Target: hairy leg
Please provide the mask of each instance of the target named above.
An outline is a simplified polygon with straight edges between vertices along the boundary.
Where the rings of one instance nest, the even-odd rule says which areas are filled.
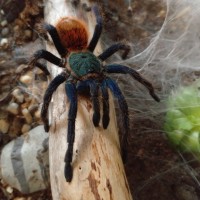
[[[49,85],[46,91],[43,99],[43,103],[41,111],[41,117],[44,124],[44,128],[47,133],[49,131],[49,127],[48,112],[48,108],[53,94],[56,90],[60,84],[64,82],[68,76],[67,74],[63,72],[63,73],[60,74],[53,79]]]
[[[96,24],[93,36],[88,46],[88,50],[92,52],[93,52],[97,44],[101,34],[102,30],[102,18],[100,14],[97,6],[94,6],[93,9],[94,13],[96,17],[96,23],[98,24]]]
[[[133,69],[129,67],[117,64],[113,64],[105,66],[105,69],[107,73],[117,73],[128,74],[130,75],[136,80],[145,86],[149,91],[149,93],[155,101],[159,102],[160,101],[159,97],[155,94],[154,89],[151,83],[142,77],[138,72]]]
[[[127,157],[127,148],[128,144],[129,128],[129,118],[128,107],[127,103],[116,82],[113,80],[109,78],[106,79],[107,86],[111,91],[117,99],[118,101],[119,106],[121,113],[122,119],[123,131],[122,140],[121,145],[122,143],[121,151],[122,149],[122,158],[124,162],[126,161]]]
[[[124,50],[124,53],[122,55],[122,59],[125,59],[127,56],[130,50],[130,46],[122,43],[116,43],[118,44],[114,44],[107,49],[101,54],[97,57],[103,61],[110,57],[111,56],[115,53],[120,50]]]
[[[63,57],[68,53],[66,49],[64,48],[62,44],[58,33],[56,29],[53,25],[48,24],[44,24],[43,27],[50,35],[52,39],[57,50],[61,57]]]
[[[67,182],[71,182],[73,176],[73,172],[71,164],[73,155],[73,147],[75,136],[75,121],[77,113],[77,94],[76,85],[71,82],[67,81],[65,87],[66,93],[69,100],[70,104],[68,115],[68,128],[67,139],[68,145],[67,150],[65,156],[65,167],[64,171],[65,177]]]
[[[99,126],[100,118],[100,107],[99,103],[98,94],[99,88],[97,82],[94,80],[90,79],[88,80],[82,81],[78,84],[77,89],[79,91],[83,91],[87,89],[89,89],[94,111],[93,118],[93,123],[95,127],[98,127]]]
[[[102,120],[103,128],[106,129],[108,127],[110,119],[109,114],[109,97],[107,88],[106,81],[103,81],[101,85],[101,89],[103,100],[103,116]]]
[[[63,64],[64,66],[63,60],[59,58],[51,53],[45,50],[39,50],[35,52],[32,59],[29,64],[29,65],[33,65],[34,66],[36,62],[40,59],[44,59],[52,63],[53,64],[63,68],[64,68]]]

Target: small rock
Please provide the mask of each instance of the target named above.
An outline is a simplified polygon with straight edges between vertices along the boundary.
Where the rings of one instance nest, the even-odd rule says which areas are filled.
[[[23,75],[22,77],[21,75],[20,81],[25,84],[30,84],[32,81],[32,77],[29,75]]]
[[[1,34],[3,36],[4,36],[8,35],[9,31],[9,29],[10,28],[6,27],[2,29]]]
[[[41,115],[41,111],[39,110],[38,110],[34,113],[34,117],[37,119],[40,119]]]
[[[2,38],[0,44],[0,46],[4,46],[8,44],[8,39],[6,38]]]
[[[26,198],[24,197],[16,197],[12,200],[26,200]]]
[[[1,9],[0,12],[3,16],[5,13],[3,12],[5,11]]]
[[[3,27],[6,26],[8,22],[6,21],[8,20],[3,20],[1,23],[2,28]]]
[[[13,32],[18,32],[19,30],[19,25],[15,25],[13,29],[15,31]]]
[[[24,23],[21,19],[17,18],[15,21],[15,24],[21,27],[25,24]]]
[[[12,93],[12,94],[16,99],[19,103],[23,103],[24,99],[24,96],[19,89],[15,89]]]
[[[5,133],[7,133],[9,128],[9,124],[6,120],[2,119],[0,121],[0,132]]]
[[[24,124],[22,127],[21,131],[23,132],[21,133],[27,133],[31,128],[31,126],[27,124]]]
[[[19,105],[17,103],[13,102],[9,104],[7,108],[7,112],[8,111],[16,115],[18,114],[19,110],[18,111]]]
[[[9,194],[13,193],[13,188],[9,186],[8,187],[7,185],[6,190]]]
[[[33,120],[31,115],[28,109],[26,108],[25,107],[22,111],[22,115],[23,114],[25,118],[27,123],[30,124],[31,124]]]
[[[9,28],[7,27],[3,28],[1,31],[1,35],[4,36],[8,35],[9,31]]]
[[[24,31],[24,33],[26,38],[29,39],[32,37],[32,31],[28,29]]]

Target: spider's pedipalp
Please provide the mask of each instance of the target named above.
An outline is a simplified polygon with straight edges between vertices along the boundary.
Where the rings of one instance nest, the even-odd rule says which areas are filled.
[[[67,49],[65,49],[61,42],[59,35],[56,29],[53,25],[47,24],[45,24],[43,25],[45,30],[48,31],[48,32],[50,35],[52,39],[57,50],[61,57],[63,57],[68,53]]]
[[[92,52],[93,52],[97,44],[101,34],[102,30],[102,18],[100,14],[99,10],[97,6],[94,6],[92,9],[96,17],[96,24],[93,36],[89,44],[87,49]]]
[[[65,156],[65,167],[64,171],[65,177],[67,182],[71,182],[73,175],[72,167],[71,165],[73,154],[73,147],[75,136],[75,121],[77,113],[77,94],[76,85],[73,83],[69,81],[67,81],[65,87],[66,94],[69,100],[70,104],[68,114],[68,126],[67,139],[68,145],[67,150]]]
[[[136,80],[146,87],[149,91],[149,93],[155,101],[159,102],[160,101],[159,97],[155,94],[154,89],[151,83],[142,77],[138,72],[133,69],[129,67],[118,64],[113,64],[105,66],[105,69],[107,73],[117,73],[128,74],[130,75]]]
[[[121,113],[122,119],[123,131],[122,140],[121,144],[122,144],[121,150],[122,154],[122,158],[124,162],[127,160],[127,148],[128,144],[129,130],[129,119],[128,106],[124,96],[123,95],[116,82],[110,78],[106,78],[108,79],[105,79],[107,86],[111,91],[114,95],[115,99],[116,97],[117,99]]]
[[[116,43],[118,44],[114,44],[108,48],[101,54],[97,57],[100,59],[103,61],[104,61],[108,58],[115,53],[120,50],[124,50],[123,54],[122,55],[122,59],[125,59],[127,56],[130,50],[130,46],[123,43]]]
[[[100,87],[101,89],[103,101],[103,115],[102,120],[103,128],[106,129],[108,127],[110,119],[109,114],[109,98],[108,91],[106,83],[106,81],[103,81]]]
[[[50,62],[55,65],[59,66],[60,67],[65,67],[63,66],[62,65],[62,59],[59,58],[51,53],[47,51],[42,49],[43,50],[39,50],[34,53],[33,58],[30,63],[30,65],[36,65],[34,64],[38,61],[36,60],[43,59],[44,59]]]
[[[61,83],[63,83],[66,79],[68,75],[64,72],[60,74],[55,77],[51,82],[48,87],[46,91],[43,99],[43,103],[41,111],[41,117],[44,124],[44,128],[47,133],[49,131],[49,127],[48,112],[48,108],[53,94]]]

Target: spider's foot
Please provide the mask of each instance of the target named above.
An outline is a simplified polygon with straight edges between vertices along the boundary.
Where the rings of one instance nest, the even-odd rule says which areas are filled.
[[[126,59],[131,49],[132,48],[128,45],[123,45],[125,46],[124,51],[121,57],[123,58],[121,59]]]
[[[153,92],[150,93],[150,94],[154,99],[155,101],[160,102],[160,98]]]
[[[99,126],[100,118],[100,114],[98,113],[94,113],[93,116],[93,123],[95,127],[98,127]]]
[[[73,176],[73,172],[72,167],[70,163],[66,163],[65,166],[64,172],[65,178],[67,182],[71,182]]]
[[[107,129],[107,128],[109,124],[110,119],[108,115],[103,115],[102,124],[103,122],[103,128],[106,129]]]
[[[44,128],[45,132],[49,132],[50,127],[49,124],[44,124]]]

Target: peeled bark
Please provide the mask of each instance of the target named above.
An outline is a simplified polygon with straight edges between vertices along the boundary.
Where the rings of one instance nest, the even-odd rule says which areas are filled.
[[[108,200],[106,199],[115,200],[128,200],[132,199],[126,177],[120,153],[120,149],[114,104],[110,94],[110,122],[108,128],[104,130],[101,123],[98,128],[94,127],[92,120],[93,110],[92,105],[90,100],[82,97],[78,97],[78,111],[76,120],[75,137],[73,160],[73,178],[70,183],[66,182],[64,175],[64,158],[67,147],[67,120],[69,103],[65,95],[64,84],[62,84],[57,90],[54,95],[50,110],[50,118],[51,125],[49,142],[50,171],[52,195],[54,200]],[[66,16],[75,16],[75,8],[72,7],[70,1],[62,0],[56,0],[54,1],[47,1],[45,13],[46,22],[53,24],[61,17]],[[85,18],[89,26],[90,37],[92,36],[95,23],[95,19],[92,12],[87,13],[80,11],[85,14]],[[48,65],[53,78],[60,70],[56,66]],[[52,53],[57,54],[57,53],[52,45],[48,45],[47,48]],[[98,46],[98,54],[101,52]],[[80,16],[80,12],[76,15]]]

